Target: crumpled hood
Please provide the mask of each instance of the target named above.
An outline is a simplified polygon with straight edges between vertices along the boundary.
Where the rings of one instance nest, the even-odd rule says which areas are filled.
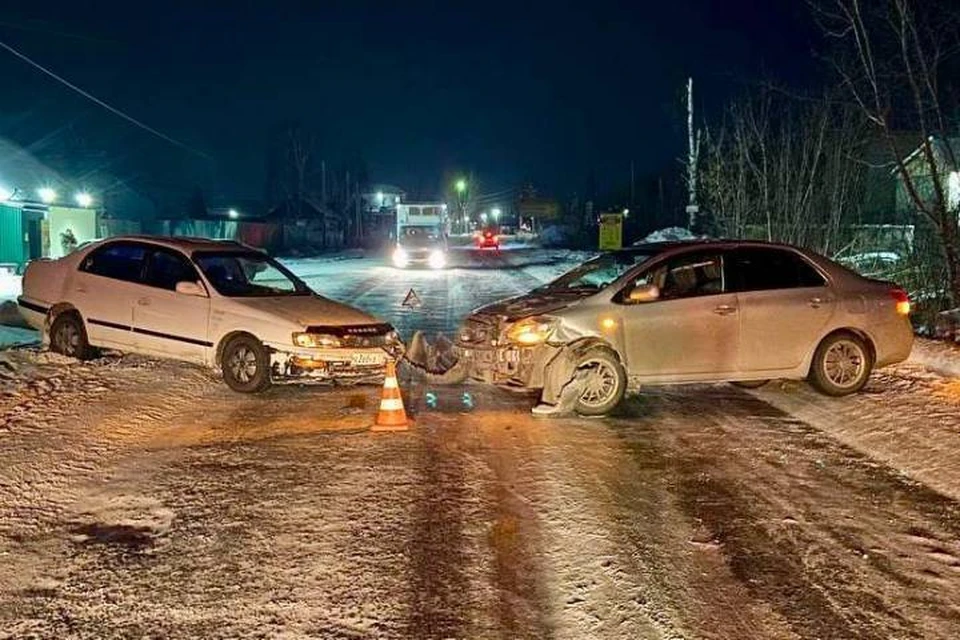
[[[304,327],[312,325],[353,325],[372,324],[380,322],[377,318],[350,306],[315,295],[309,296],[295,296],[252,298],[233,298],[233,301],[242,306],[262,313],[279,317]]]
[[[475,313],[487,315],[503,316],[510,320],[549,313],[575,305],[581,300],[596,292],[574,292],[570,291],[562,293],[542,291],[538,292],[534,291],[523,295],[496,302],[477,309]]]

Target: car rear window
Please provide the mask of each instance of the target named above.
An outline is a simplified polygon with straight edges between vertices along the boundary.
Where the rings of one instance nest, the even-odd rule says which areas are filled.
[[[734,274],[733,283],[736,291],[744,292],[824,286],[826,282],[823,276],[801,256],[795,252],[781,249],[743,248],[732,252],[731,260]]]
[[[131,282],[139,282],[146,254],[146,248],[142,245],[127,243],[113,243],[93,250],[81,263],[81,271],[104,277]]]

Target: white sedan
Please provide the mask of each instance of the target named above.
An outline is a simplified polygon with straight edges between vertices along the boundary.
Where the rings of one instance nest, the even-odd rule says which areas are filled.
[[[198,239],[129,236],[95,242],[57,260],[42,260],[29,263],[23,278],[23,292],[18,301],[22,316],[42,333],[45,344],[58,353],[79,358],[88,357],[99,347],[187,361],[221,369],[226,383],[237,392],[260,392],[274,382],[308,378],[336,381],[375,381],[382,377],[387,360],[402,355],[403,346],[394,328],[359,310],[319,296],[281,264],[264,253],[234,242]]]

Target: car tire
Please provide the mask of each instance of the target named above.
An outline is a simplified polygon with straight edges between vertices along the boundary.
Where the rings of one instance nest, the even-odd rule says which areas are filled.
[[[77,312],[69,311],[56,315],[49,332],[51,350],[62,355],[75,358],[79,360],[87,360],[94,356],[95,350],[90,346],[83,321]]]
[[[591,372],[584,382],[584,388],[577,400],[574,407],[575,412],[584,416],[602,416],[611,412],[620,402],[625,395],[627,384],[626,373],[616,354],[609,350],[595,348],[586,352],[577,364],[576,375],[581,375],[585,372]]]
[[[762,380],[736,381],[731,382],[732,385],[745,389],[756,389],[760,388],[764,386],[770,382],[767,378]]]
[[[221,366],[224,382],[234,391],[242,393],[255,393],[263,391],[271,385],[270,366],[270,356],[266,347],[257,339],[249,335],[240,335],[230,339],[224,347],[221,359]]]
[[[812,361],[808,379],[812,386],[825,395],[840,397],[855,393],[862,389],[869,379],[873,366],[872,352],[864,340],[852,333],[840,332],[831,335],[824,339],[818,347]]]

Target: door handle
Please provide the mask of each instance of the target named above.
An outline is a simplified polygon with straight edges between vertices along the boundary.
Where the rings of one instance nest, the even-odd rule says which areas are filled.
[[[137,300],[137,304],[140,306],[148,306],[151,304],[151,300],[148,298],[141,298]]]
[[[729,305],[721,305],[716,307],[713,311],[714,313],[719,315],[724,316],[732,314],[736,312],[736,307]]]

